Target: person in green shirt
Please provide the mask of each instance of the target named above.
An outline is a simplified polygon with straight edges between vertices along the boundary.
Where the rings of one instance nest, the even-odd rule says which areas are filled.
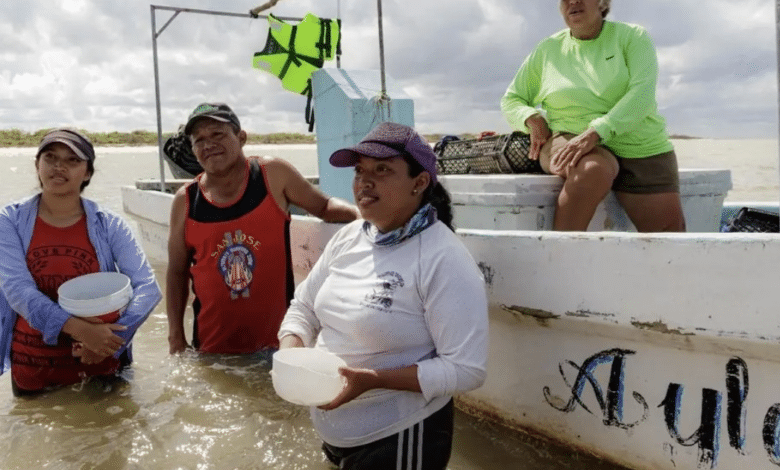
[[[665,119],[659,115],[655,96],[658,67],[654,45],[646,30],[640,26],[605,20],[610,8],[610,0],[560,0],[560,11],[568,27],[540,42],[523,63],[500,102],[502,110],[511,127],[531,135],[530,159],[538,159],[546,172],[564,177],[564,184],[558,198],[553,226],[555,230],[586,230],[599,203],[612,190],[639,232],[686,231],[680,199],[677,162],[673,147],[667,136]]]

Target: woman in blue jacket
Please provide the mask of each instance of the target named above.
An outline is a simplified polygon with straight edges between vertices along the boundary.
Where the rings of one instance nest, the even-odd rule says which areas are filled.
[[[48,132],[41,141],[34,161],[41,192],[27,199],[7,205],[0,212],[0,365],[0,374],[11,369],[13,391],[16,396],[33,394],[76,383],[93,376],[113,376],[132,361],[130,346],[134,333],[161,299],[161,292],[145,255],[123,219],[80,195],[94,174],[95,150],[87,137],[75,130],[60,128]],[[92,323],[69,314],[57,304],[57,288],[68,279],[97,271],[118,271],[130,277],[133,293],[129,305],[116,323]],[[73,349],[73,342],[81,342],[82,348]]]

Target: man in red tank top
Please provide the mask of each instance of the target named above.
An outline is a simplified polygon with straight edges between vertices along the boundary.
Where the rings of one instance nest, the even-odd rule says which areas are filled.
[[[345,201],[327,196],[312,185],[286,160],[270,157],[247,157],[242,149],[248,137],[232,109],[224,103],[202,103],[191,113],[185,126],[185,133],[191,138],[194,154],[205,171],[176,192],[172,206],[168,248],[169,254],[166,298],[169,327],[169,350],[171,354],[183,351],[188,345],[184,330],[184,314],[191,287],[194,294],[193,308],[195,316],[192,346],[202,352],[240,354],[278,347],[277,332],[292,295],[293,287],[289,239],[289,205],[293,204],[328,222],[350,222],[358,217],[357,209]]]

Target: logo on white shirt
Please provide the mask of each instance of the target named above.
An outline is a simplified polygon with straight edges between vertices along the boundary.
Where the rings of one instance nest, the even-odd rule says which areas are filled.
[[[402,277],[399,273],[393,271],[389,271],[379,275],[377,281],[377,287],[372,290],[372,292],[366,295],[363,305],[380,310],[388,310],[393,304],[393,292],[398,288],[404,286],[404,281]]]

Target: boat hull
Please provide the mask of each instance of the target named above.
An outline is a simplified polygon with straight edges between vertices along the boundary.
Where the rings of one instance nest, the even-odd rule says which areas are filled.
[[[778,327],[780,239],[777,235],[748,235],[716,234],[651,236],[625,233],[582,234],[464,231],[460,235],[486,276],[490,303],[490,360],[486,385],[464,397],[465,403],[511,425],[546,435],[633,468],[652,469],[693,468],[775,468],[778,430],[776,412],[780,396],[776,385],[780,372],[780,355]]]

